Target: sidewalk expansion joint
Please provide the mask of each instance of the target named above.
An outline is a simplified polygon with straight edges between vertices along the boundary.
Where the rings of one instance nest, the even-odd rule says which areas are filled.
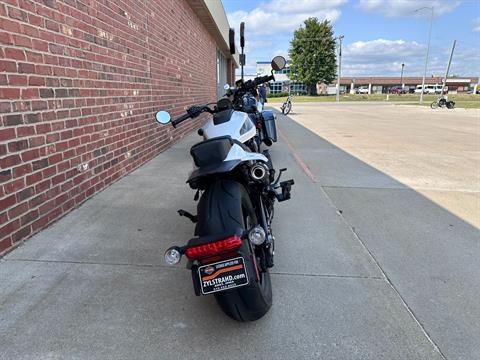
[[[299,273],[279,272],[271,271],[270,274],[273,275],[297,276],[308,277],[334,278],[356,279],[364,279],[383,280],[383,277],[367,276],[345,275],[327,274],[321,274],[303,273]]]
[[[123,266],[145,268],[166,268],[176,270],[177,268],[168,265],[154,264],[144,264],[126,263],[104,262],[83,261],[63,260],[34,259],[25,259],[19,258],[11,259],[7,259],[3,258],[0,262],[27,262],[50,263],[68,264],[91,265],[116,266]]]

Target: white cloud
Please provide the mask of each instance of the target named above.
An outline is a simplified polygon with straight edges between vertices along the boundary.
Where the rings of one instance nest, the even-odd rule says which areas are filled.
[[[480,17],[478,17],[474,20],[473,31],[476,32],[480,32]]]
[[[369,41],[360,41],[348,44],[343,52],[342,61],[342,74],[346,76],[399,76],[401,69],[401,64],[405,63],[404,76],[423,76],[426,47],[414,41],[378,39]],[[480,63],[473,64],[472,59],[475,59],[476,49],[468,48],[460,44],[455,51],[452,63],[450,74],[455,74],[467,76],[472,76],[480,71]],[[427,77],[432,75],[439,76],[444,75],[448,59],[450,48],[446,47],[431,47],[430,52],[427,70]]]
[[[326,10],[338,8],[347,3],[347,0],[280,0],[276,0],[268,3],[262,6],[263,10],[268,11],[274,12],[282,14],[307,14],[312,12],[316,12],[320,10]]]
[[[391,17],[414,16],[415,9],[416,10],[423,7],[433,7],[435,17],[452,11],[460,4],[460,0],[381,0],[360,0],[358,7],[365,12],[378,13],[385,15],[383,16]],[[417,15],[419,16],[423,16],[431,14],[428,10],[425,10]]]
[[[410,42],[402,40],[393,40],[377,39],[370,41],[360,41],[352,43],[346,46],[343,52],[343,56],[359,63],[368,63],[380,61],[386,62],[401,61],[406,58],[418,56],[425,52],[425,46],[414,41]]]
[[[258,49],[269,48],[274,45],[273,41],[268,39],[246,37],[245,42],[245,48],[249,50],[250,51],[254,51]],[[236,43],[239,44],[239,42]]]
[[[249,11],[237,11],[227,15],[231,26],[235,28],[237,35],[237,47],[239,25],[242,20],[246,22],[246,55],[247,63],[244,74],[255,74],[256,61],[268,61],[275,55],[286,55],[294,30],[301,26],[308,17],[317,16],[319,20],[328,19],[334,21],[341,17],[341,9],[348,0],[270,0],[258,4],[256,8]],[[400,39],[377,38],[348,44],[346,40],[344,44],[342,62],[342,73],[346,76],[400,76],[401,64],[405,63],[405,76],[422,76],[424,68],[426,45],[422,43]],[[413,11],[423,6],[434,6],[436,15],[452,11],[460,1],[451,0],[361,0],[357,6],[365,11],[381,13],[386,16],[412,16]],[[469,44],[458,41],[452,63],[451,74],[471,76],[480,72],[480,62],[476,61],[478,50]],[[443,76],[448,59],[451,42],[438,42],[440,47],[436,47],[433,41],[429,57],[427,74]],[[480,17],[475,20],[473,31],[480,31]],[[428,16],[430,12],[424,11],[418,16]]]
[[[344,64],[342,74],[347,75],[356,76],[369,75],[373,76],[377,75],[396,74],[401,68],[401,64],[405,63],[407,68],[412,64],[412,69],[418,67],[425,52],[425,47],[414,41],[410,42],[402,40],[395,40],[378,39],[369,41],[360,41],[348,44],[343,52],[342,61]]]
[[[293,31],[302,25],[305,20],[310,17],[316,17],[320,20],[328,19],[329,20],[334,21],[339,18],[341,13],[338,9],[321,10],[311,13],[306,14],[304,13],[290,14],[271,12],[267,12],[260,8],[256,8],[250,12],[240,11],[235,12],[228,15],[230,25],[238,29],[240,22],[246,22],[246,34],[257,36],[264,36],[285,33],[293,33]]]
[[[328,1],[322,0],[274,0],[267,3],[262,3],[257,7],[250,11],[245,11],[241,10],[227,14],[230,25],[234,27],[238,31],[239,25],[242,21],[246,22],[246,35],[255,36],[260,36],[286,34],[291,34],[296,29],[301,26],[306,19],[310,17],[316,17],[321,21],[325,19],[332,21],[337,20],[341,14],[340,8],[347,0],[332,0]]]
[[[250,74],[255,73],[255,61],[268,61],[275,55],[281,55],[286,56],[288,52],[285,47],[293,36],[293,32],[301,26],[307,18],[316,17],[321,21],[326,19],[335,22],[341,15],[341,7],[349,1],[347,0],[269,0],[271,1],[259,3],[257,7],[249,11],[240,10],[227,14],[228,19],[230,26],[234,28],[236,33],[236,44],[239,45],[239,26],[241,22],[245,22],[245,38],[246,42],[245,50],[247,62],[244,72]]]

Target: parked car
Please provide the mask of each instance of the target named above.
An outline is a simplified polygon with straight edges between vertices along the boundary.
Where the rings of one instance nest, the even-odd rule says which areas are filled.
[[[433,92],[429,92],[431,93],[436,94],[441,94],[442,92],[443,86],[441,85],[434,85]],[[449,92],[446,90],[449,88],[445,87],[445,92]]]
[[[417,85],[415,91],[413,91],[417,94],[423,93],[422,92],[422,85]],[[428,85],[425,85],[425,89],[424,87],[423,92],[425,94],[427,93],[427,89]]]
[[[366,86],[363,86],[356,88],[355,91],[356,94],[368,94],[369,92],[368,87]]]
[[[406,88],[399,86],[395,86],[390,89],[390,93],[393,94],[405,94],[409,92],[408,88]]]
[[[442,92],[442,85],[425,85],[423,92],[425,94],[441,94]],[[422,85],[417,85],[416,90],[415,88],[415,93],[421,93],[422,91]]]

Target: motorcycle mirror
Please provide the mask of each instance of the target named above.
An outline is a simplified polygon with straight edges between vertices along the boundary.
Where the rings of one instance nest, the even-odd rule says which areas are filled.
[[[284,69],[286,65],[286,59],[282,56],[277,56],[273,58],[271,62],[271,66],[273,70],[278,71]]]
[[[171,117],[169,113],[165,111],[160,111],[156,113],[156,121],[162,124],[167,124],[171,121]]]
[[[230,52],[231,54],[235,54],[235,32],[233,28],[230,28],[229,31],[229,46]]]
[[[224,86],[224,90],[229,90],[230,89],[230,85],[226,83]]]
[[[240,27],[240,46],[243,48],[245,45],[245,40],[244,33],[245,23],[243,22],[241,22]]]

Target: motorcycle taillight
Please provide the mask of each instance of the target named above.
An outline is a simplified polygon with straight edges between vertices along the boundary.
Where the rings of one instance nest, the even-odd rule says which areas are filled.
[[[185,254],[189,260],[195,260],[202,259],[207,257],[211,257],[227,252],[231,251],[240,247],[242,243],[242,239],[235,235],[233,235],[225,239],[202,245],[200,245],[188,248],[185,250]]]

